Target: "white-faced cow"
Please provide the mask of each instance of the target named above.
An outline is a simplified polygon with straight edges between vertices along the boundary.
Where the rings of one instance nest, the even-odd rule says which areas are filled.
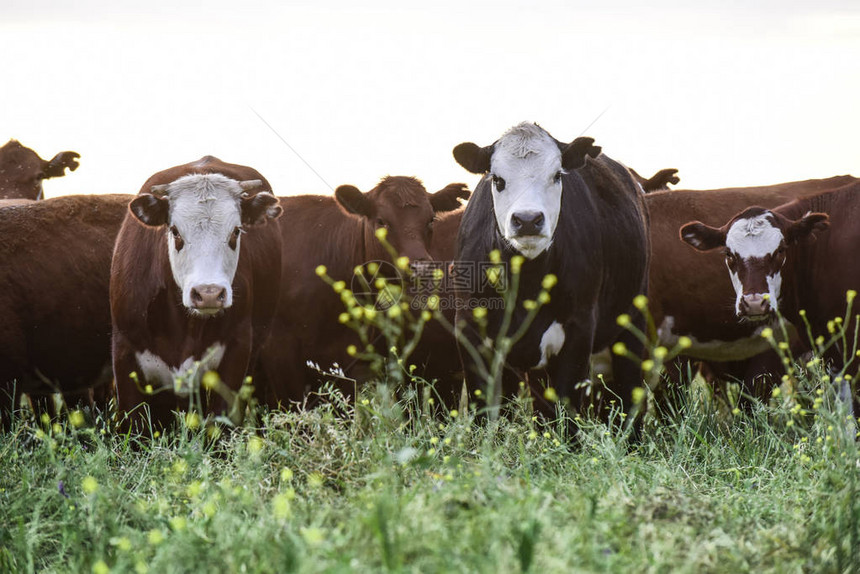
[[[441,241],[434,233],[434,221],[438,215],[457,209],[470,193],[464,184],[451,184],[436,193],[428,193],[420,181],[412,177],[388,176],[366,194],[349,184],[338,187],[334,196],[307,195],[280,198],[284,212],[279,222],[284,243],[283,272],[284,281],[274,331],[262,361],[269,387],[270,400],[281,402],[300,400],[320,377],[308,371],[306,363],[310,361],[326,368],[336,363],[349,375],[361,378],[360,365],[346,353],[347,345],[360,343],[354,331],[338,322],[338,317],[345,309],[340,297],[315,274],[316,267],[324,264],[330,277],[351,287],[356,266],[375,261],[391,261],[391,255],[375,235],[381,227],[387,230],[387,241],[398,255],[406,256],[414,263],[431,260],[430,246]],[[452,244],[455,236],[449,233],[447,241]]]
[[[267,337],[279,296],[281,271],[281,238],[277,225],[264,225],[282,213],[267,181],[257,171],[249,167],[225,163],[209,155],[196,162],[164,170],[150,177],[130,205],[116,242],[111,271],[110,300],[113,325],[113,370],[116,381],[119,411],[127,413],[143,401],[149,404],[153,421],[162,426],[170,421],[170,410],[188,404],[187,397],[207,370],[215,370],[230,389],[237,392]],[[227,403],[213,396],[209,409],[224,412]],[[150,385],[156,394],[145,394],[146,385]],[[129,423],[141,423],[140,417],[131,417]]]
[[[26,199],[37,200],[43,198],[43,190],[42,183],[44,179],[64,176],[66,167],[73,172],[79,165],[77,160],[80,156],[77,152],[66,151],[58,153],[49,161],[42,160],[37,153],[15,140],[11,140],[0,148],[0,199]]]
[[[690,222],[680,229],[682,240],[701,251],[721,249],[735,293],[734,309],[736,316],[754,324],[766,323],[772,320],[776,309],[801,332],[805,332],[805,325],[799,311],[804,310],[814,336],[827,335],[827,322],[845,315],[847,290],[860,290],[860,260],[857,246],[860,241],[860,228],[855,223],[860,206],[860,182],[833,191],[797,199],[774,208],[750,207],[735,215],[720,227],[712,227],[699,222]],[[826,357],[841,367],[843,349],[837,344]],[[852,319],[846,326],[851,349],[854,330]]]
[[[484,148],[468,142],[454,148],[455,159],[470,172],[484,175],[464,213],[458,236],[458,265],[476,265],[489,261],[491,251],[499,250],[505,263],[518,254],[526,257],[520,274],[517,305],[512,311],[513,330],[523,322],[526,313],[521,302],[538,298],[545,275],[554,274],[558,282],[552,291],[550,302],[542,307],[525,335],[511,350],[507,363],[517,371],[545,368],[560,397],[575,398],[575,385],[589,377],[589,356],[617,340],[624,332],[615,321],[621,313],[631,313],[633,297],[646,291],[649,253],[647,216],[641,191],[627,168],[602,154],[591,138],[579,138],[568,144],[557,141],[538,125],[523,122],[507,131],[499,140]],[[628,361],[615,361],[617,394],[625,406],[629,406],[632,389],[641,382],[637,366]],[[496,297],[495,289],[477,281],[462,293],[464,309],[471,309],[485,297]],[[488,335],[495,339],[506,311],[496,308],[488,310]],[[477,330],[470,323],[463,332],[475,345],[482,343]],[[475,385],[473,364],[464,353],[469,384]],[[471,320],[472,312],[458,312],[458,322]]]
[[[23,392],[38,397],[61,391],[69,405],[86,392],[88,387],[95,387],[96,397],[105,398],[111,381],[110,346],[109,274],[114,241],[132,195],[83,195],[61,197],[0,209],[0,363],[0,416],[8,422],[8,414]]]
[[[748,391],[763,396],[769,393],[771,380],[756,380],[763,374],[780,365],[779,360],[769,360],[760,354],[770,354],[770,345],[759,334],[768,324],[738,319],[735,310],[736,295],[726,268],[723,254],[716,252],[700,253],[678,241],[678,230],[687,222],[698,220],[713,225],[720,226],[739,212],[752,205],[772,208],[799,197],[839,188],[858,180],[850,176],[838,176],[832,178],[785,183],[767,186],[708,190],[678,190],[648,194],[645,198],[650,214],[652,256],[649,277],[649,309],[657,326],[660,343],[672,348],[683,335],[691,340],[693,346],[683,351],[686,357],[706,361],[712,371],[744,380]]]

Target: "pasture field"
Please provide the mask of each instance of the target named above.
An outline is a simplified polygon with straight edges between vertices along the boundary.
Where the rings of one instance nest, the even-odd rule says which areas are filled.
[[[618,424],[577,419],[575,438],[565,437],[565,425],[538,425],[524,401],[512,401],[496,422],[477,415],[479,399],[457,413],[439,406],[421,386],[395,395],[387,385],[368,386],[352,404],[332,391],[313,409],[263,413],[259,419],[211,441],[195,416],[180,421],[180,429],[144,443],[99,430],[105,425],[75,413],[51,422],[22,417],[0,439],[0,571],[7,572],[754,572],[860,572],[860,455],[855,440],[856,426],[847,423],[829,386],[819,378],[798,377],[794,385],[783,385],[768,404],[743,411],[724,409],[700,381],[674,389],[634,442]]]

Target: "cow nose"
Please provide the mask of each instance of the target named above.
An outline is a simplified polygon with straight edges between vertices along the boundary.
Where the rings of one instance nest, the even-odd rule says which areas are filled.
[[[512,214],[511,222],[514,234],[520,236],[535,235],[539,235],[543,226],[544,220],[544,214],[541,212],[530,212],[520,212]]]
[[[192,306],[196,309],[223,309],[225,304],[227,295],[226,288],[220,285],[209,284],[193,287],[191,290],[191,298]]]
[[[768,314],[770,311],[769,299],[760,293],[754,294],[746,294],[742,296],[740,307],[742,314],[750,316],[759,316]]]

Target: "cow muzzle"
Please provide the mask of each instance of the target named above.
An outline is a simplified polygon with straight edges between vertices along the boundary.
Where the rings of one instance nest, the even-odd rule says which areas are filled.
[[[191,309],[196,312],[205,315],[216,315],[229,306],[227,288],[221,285],[211,284],[205,284],[192,287],[190,291]]]
[[[542,234],[545,221],[545,217],[542,212],[534,211],[517,212],[512,214],[511,219],[510,226],[513,236],[519,237],[528,236],[538,236]]]
[[[740,300],[739,309],[741,316],[751,320],[761,320],[766,318],[772,314],[772,310],[769,299],[765,294],[759,293],[753,294],[744,294]]]

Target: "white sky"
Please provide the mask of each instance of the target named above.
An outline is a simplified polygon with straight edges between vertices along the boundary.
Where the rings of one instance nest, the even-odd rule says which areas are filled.
[[[537,121],[558,139],[568,141],[581,134],[593,136],[609,155],[647,175],[664,167],[679,168],[683,187],[700,188],[759,184],[860,172],[856,141],[860,133],[860,3],[848,1],[729,1],[705,7],[690,2],[565,2],[441,0],[416,9],[406,2],[308,2],[147,0],[136,6],[114,0],[1,0],[0,39],[3,78],[0,84],[0,144],[13,137],[48,159],[61,150],[76,150],[83,156],[77,172],[45,183],[47,197],[72,193],[137,192],[144,180],[156,171],[210,154],[260,169],[280,195],[332,192],[254,113],[254,109],[332,186],[350,182],[366,191],[385,175],[417,175],[432,192],[455,180],[474,185],[478,178],[456,165],[450,150],[463,140],[487,145],[520,120]]]

